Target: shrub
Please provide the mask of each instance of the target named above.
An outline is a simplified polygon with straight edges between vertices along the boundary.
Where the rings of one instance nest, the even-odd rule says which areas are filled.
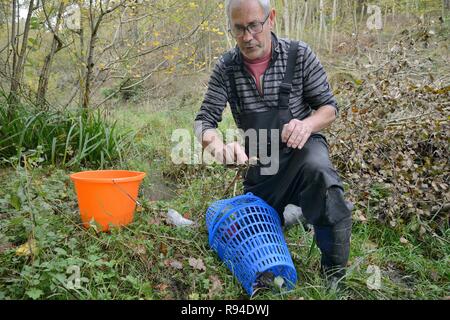
[[[121,161],[121,156],[123,149],[127,144],[128,134],[118,132],[115,122],[110,123],[100,110],[95,111],[85,110],[78,110],[74,112],[49,110],[45,111],[39,110],[33,106],[18,105],[9,109],[6,103],[0,102],[0,161],[12,164],[22,164],[26,161],[30,164],[37,164],[44,163],[69,167],[82,165],[86,166],[103,167],[107,164],[117,160]]]

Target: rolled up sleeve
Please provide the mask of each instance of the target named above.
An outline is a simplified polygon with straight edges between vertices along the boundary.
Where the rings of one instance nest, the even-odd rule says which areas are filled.
[[[200,109],[196,116],[195,121],[194,128],[196,136],[200,140],[206,130],[218,128],[218,123],[222,121],[222,114],[226,106],[228,100],[228,96],[225,83],[224,76],[223,60],[221,58],[216,64],[211,75],[208,83],[208,87],[206,92]]]
[[[303,57],[303,93],[306,101],[312,109],[316,110],[322,106],[327,105],[333,106],[337,115],[339,110],[337,102],[333,94],[327,78],[327,75],[321,63],[309,46],[307,46]]]

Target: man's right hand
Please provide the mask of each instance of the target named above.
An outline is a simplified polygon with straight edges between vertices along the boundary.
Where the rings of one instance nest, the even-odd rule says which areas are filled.
[[[243,147],[237,142],[234,142],[224,145],[223,159],[224,157],[224,163],[228,165],[232,164],[236,164],[241,165],[245,164],[248,162],[248,158]]]
[[[234,164],[240,165],[245,164],[248,160],[248,158],[243,147],[237,142],[229,143],[225,145],[215,129],[212,129],[205,131],[202,137],[202,144],[205,149],[213,155],[216,160],[223,164],[229,165]]]

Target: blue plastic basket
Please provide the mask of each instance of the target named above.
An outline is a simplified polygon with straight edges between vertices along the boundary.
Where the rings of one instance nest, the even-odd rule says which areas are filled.
[[[288,289],[292,289],[297,280],[297,274],[283,235],[280,218],[275,210],[260,198],[249,193],[247,194],[224,200],[220,200],[212,204],[208,209],[206,215],[206,223],[209,235],[209,244],[219,257],[235,275],[246,291],[251,296],[259,274],[265,272],[270,272],[276,277],[283,276]]]

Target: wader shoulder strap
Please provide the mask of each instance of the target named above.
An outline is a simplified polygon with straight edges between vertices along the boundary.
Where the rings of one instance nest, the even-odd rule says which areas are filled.
[[[238,71],[239,67],[239,66],[235,65],[233,60],[232,58],[232,54],[231,52],[227,52],[224,56],[225,71],[228,77],[230,83],[231,91],[230,103],[231,105],[236,107],[238,113],[242,112],[241,111],[241,106],[239,97],[237,93],[237,91],[235,79],[235,71]]]
[[[288,57],[285,75],[283,80],[280,86],[279,95],[279,99],[278,108],[289,108],[289,98],[292,88],[292,82],[294,74],[296,61],[297,57],[298,48],[299,44],[298,41],[291,41],[290,48],[289,47]]]

